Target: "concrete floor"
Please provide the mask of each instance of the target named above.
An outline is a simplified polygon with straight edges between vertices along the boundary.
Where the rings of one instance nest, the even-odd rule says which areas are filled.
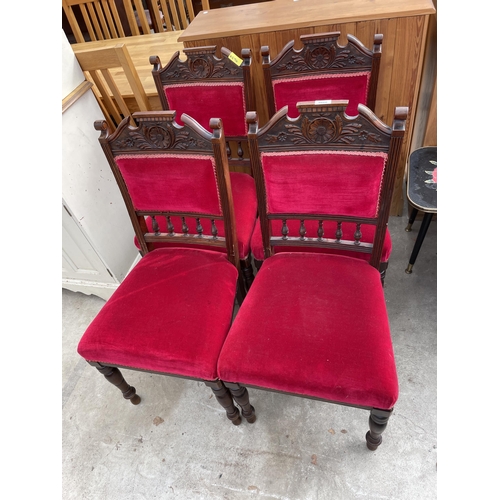
[[[374,499],[421,500],[437,498],[437,244],[436,223],[432,222],[411,276],[404,272],[420,226],[417,220],[411,233],[405,232],[407,216],[390,218],[393,251],[386,279],[385,290],[399,377],[400,397],[383,437],[384,441],[376,452],[370,452],[365,445],[368,411],[250,389],[251,399],[257,413],[257,422],[251,426],[245,421],[238,427],[232,425],[208,388],[199,382],[123,370],[126,380],[136,388],[142,399],[141,405],[133,406],[122,398],[120,392],[76,353],[76,346],[85,329],[104,304],[101,298],[62,290],[63,345],[62,446],[62,499],[138,500],[143,499],[272,499],[289,500]]]

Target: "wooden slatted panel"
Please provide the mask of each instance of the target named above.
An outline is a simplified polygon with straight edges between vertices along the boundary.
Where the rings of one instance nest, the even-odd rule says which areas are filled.
[[[137,23],[133,7],[131,1],[132,0],[124,0],[123,3],[125,10],[128,22],[130,27],[131,33],[133,36],[137,36],[141,34],[138,26]]]
[[[177,29],[186,29],[189,24],[188,20],[187,19],[184,4],[184,0],[176,0],[178,13],[181,19],[181,26]]]
[[[177,11],[175,0],[168,0],[169,2],[170,11],[172,16],[172,23],[175,27],[176,31],[182,29]]]
[[[160,0],[161,9],[164,17],[164,22],[166,26],[166,30],[169,31],[173,31],[172,24],[169,13],[169,7],[166,1],[167,0]]]
[[[149,22],[148,22],[144,7],[142,3],[142,0],[133,0],[133,1],[139,21],[141,26],[142,32],[142,34],[149,34],[150,32]]]

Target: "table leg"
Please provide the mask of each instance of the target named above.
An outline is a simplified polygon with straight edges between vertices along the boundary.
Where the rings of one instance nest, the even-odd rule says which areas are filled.
[[[408,266],[405,271],[408,275],[412,273],[412,268],[415,262],[424,239],[431,222],[433,214],[431,213],[425,213],[423,219],[412,253],[409,262]]]
[[[413,208],[410,216],[409,219],[407,227],[405,229],[406,232],[410,232],[412,228],[412,224],[413,224],[418,213],[418,209],[417,208]]]

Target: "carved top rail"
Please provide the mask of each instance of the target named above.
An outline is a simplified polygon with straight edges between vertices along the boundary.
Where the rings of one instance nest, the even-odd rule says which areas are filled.
[[[365,106],[359,107],[359,114],[356,118],[345,115],[348,100],[341,101],[307,102],[296,103],[300,114],[298,118],[291,119],[287,116],[288,109],[284,108],[278,112],[271,121],[259,131],[258,138],[259,150],[264,151],[276,151],[314,149],[342,150],[388,151],[392,133],[391,128],[386,125],[379,119]],[[250,134],[257,132],[256,114],[247,113],[247,119]]]
[[[263,46],[261,50],[264,66],[268,63],[272,77],[277,77],[301,74],[305,72],[311,74],[315,72],[350,72],[371,71],[374,58],[380,58],[383,34],[375,34],[373,50],[369,50],[353,35],[347,34],[347,44],[343,46],[339,44],[340,31],[321,34],[303,35],[299,38],[304,45],[300,50],[295,50],[293,40],[286,44],[282,50],[272,62],[269,59],[269,46]]]
[[[179,83],[199,83],[204,80],[231,81],[237,81],[242,82],[245,68],[249,67],[251,63],[251,54],[249,49],[242,49],[241,59],[224,46],[221,50],[223,57],[219,59],[216,55],[216,45],[203,47],[185,48],[183,51],[186,57],[184,61],[180,61],[180,52],[176,51],[166,66],[162,67],[159,56],[150,56],[150,62],[153,66],[153,75],[158,74],[163,85]]]

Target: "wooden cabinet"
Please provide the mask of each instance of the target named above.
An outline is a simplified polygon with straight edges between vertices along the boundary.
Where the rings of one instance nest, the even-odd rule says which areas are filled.
[[[75,291],[96,295],[107,300],[139,258],[138,250],[133,243],[134,232],[120,192],[105,156],[98,141],[99,133],[94,129],[93,122],[104,117],[89,83],[85,79],[68,41],[63,33],[63,57],[62,170],[62,287]]]

